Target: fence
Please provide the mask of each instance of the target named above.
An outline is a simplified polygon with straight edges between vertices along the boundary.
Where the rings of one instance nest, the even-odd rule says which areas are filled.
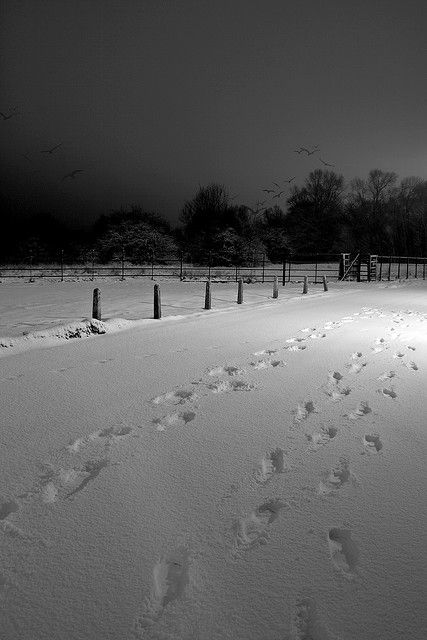
[[[29,264],[0,266],[0,278],[28,278],[30,282],[43,278],[51,278],[60,280],[82,278],[93,280],[106,277],[119,277],[122,281],[126,278],[144,277],[153,279],[166,278],[176,278],[182,280],[238,281],[241,277],[245,282],[271,282],[276,276],[283,285],[292,282],[301,282],[306,276],[311,284],[322,283],[324,275],[328,280],[350,279],[357,280],[387,280],[414,277],[426,279],[426,257],[378,256],[364,256],[343,253],[341,254],[318,254],[289,256],[280,263],[270,263],[265,255],[254,256],[251,265],[212,265],[208,260],[206,264],[195,264],[184,260],[184,253],[177,256],[153,256],[150,262],[138,265],[130,263],[124,257],[108,265],[96,263],[94,258],[82,264],[67,264],[62,254],[60,262],[53,264],[35,264],[31,260]]]

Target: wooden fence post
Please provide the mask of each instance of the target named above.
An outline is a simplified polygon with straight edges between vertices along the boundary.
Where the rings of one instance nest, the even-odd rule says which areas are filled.
[[[272,297],[275,299],[278,298],[278,277],[276,276],[274,276],[273,285],[273,293]]]
[[[242,304],[243,302],[243,281],[241,277],[238,281],[238,289],[237,300],[237,304]]]
[[[302,293],[305,294],[307,294],[308,290],[308,277],[306,276],[304,276],[303,289]]]
[[[100,321],[101,319],[101,293],[99,288],[95,288],[93,291],[93,299],[92,314],[92,318],[93,318]]]
[[[154,319],[160,319],[161,317],[161,295],[160,288],[158,284],[154,284]]]
[[[328,290],[328,285],[327,280],[325,275],[323,275],[323,287],[325,292],[329,291]]]
[[[205,299],[205,304],[204,309],[206,310],[210,310],[211,308],[211,287],[210,289],[211,284],[209,280],[206,282]]]

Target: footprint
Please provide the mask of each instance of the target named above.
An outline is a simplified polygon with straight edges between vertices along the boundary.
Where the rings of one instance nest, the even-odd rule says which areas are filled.
[[[400,351],[396,352],[393,356],[393,358],[400,358],[404,357],[405,353]]]
[[[385,396],[389,397],[393,399],[397,398],[397,396],[396,392],[392,389],[386,388],[384,388],[377,391]]]
[[[334,383],[338,383],[343,377],[341,373],[337,371],[333,371],[335,372],[329,372],[328,376],[330,381]]]
[[[364,436],[363,443],[366,450],[374,454],[378,453],[383,449],[383,445],[378,434],[367,434]]]
[[[391,371],[383,373],[378,378],[378,380],[383,381],[394,378],[396,376],[396,372],[392,370]]]
[[[272,355],[278,351],[274,349],[266,349],[264,350],[258,351],[253,353],[254,356],[271,355]]]
[[[327,337],[325,333],[312,333],[314,334],[310,334],[309,338],[314,339],[319,339]]]
[[[358,562],[359,556],[359,551],[357,546],[351,538],[351,533],[350,529],[331,528],[328,534],[328,543],[332,561],[335,567],[348,577],[352,577]]]
[[[336,640],[330,634],[327,629],[320,620],[317,610],[317,606],[313,597],[304,594],[300,594],[295,605],[296,610],[292,625],[290,640]]]
[[[285,505],[280,498],[271,498],[251,512],[247,517],[239,519],[234,526],[234,531],[235,539],[232,551],[233,556],[238,557],[243,552],[256,546],[268,543],[268,528],[278,517],[281,510]]]
[[[78,486],[65,496],[66,498],[70,498],[81,491],[100,474],[101,471],[109,466],[110,466],[110,460],[105,458],[98,460],[90,460],[86,462],[82,469],[80,469],[80,473],[84,473],[86,477],[82,480]]]
[[[305,328],[304,328],[300,330],[301,332],[306,333],[316,331],[316,327],[312,327],[312,328],[307,327]]]
[[[354,411],[349,414],[344,414],[351,419],[357,419],[357,418],[368,414],[372,412],[372,410],[369,406],[369,405],[367,401],[361,401],[358,405]]]
[[[353,360],[357,360],[359,358],[363,356],[362,352],[358,351],[351,353],[351,357]]]
[[[337,491],[345,484],[354,479],[354,477],[350,470],[349,459],[345,457],[341,457],[337,466],[333,468],[325,474],[319,485],[318,492],[321,495],[327,495]]]
[[[305,341],[307,339],[303,337],[292,337],[288,339],[287,338],[286,343],[290,344],[295,343],[300,343]]]
[[[347,387],[342,388],[336,387],[335,389],[329,390],[326,391],[326,394],[330,397],[333,402],[337,402],[343,399],[343,398],[351,393],[351,388],[347,386]]]
[[[254,385],[246,382],[242,380],[234,380],[232,381],[221,381],[213,383],[208,385],[208,388],[214,393],[224,393],[232,391],[249,391],[253,389]]]
[[[336,437],[338,430],[336,427],[323,427],[320,432],[311,434],[305,434],[310,444],[308,449],[316,451],[321,447],[327,445],[330,441]]]
[[[181,412],[175,412],[171,414],[168,414],[162,417],[155,418],[152,422],[156,427],[158,431],[165,431],[166,427],[175,425],[180,424],[186,424],[190,422],[195,419],[196,413],[192,411],[185,411]]]
[[[189,400],[193,400],[197,397],[193,390],[183,389],[179,389],[172,392],[168,392],[162,395],[157,396],[150,401],[155,405],[162,404],[168,402],[173,402],[176,404],[182,404]]]
[[[350,373],[354,373],[357,374],[365,367],[366,367],[367,363],[365,362],[359,363],[356,362],[352,363],[347,363],[346,366],[349,370]]]
[[[250,362],[250,364],[253,368],[258,370],[261,369],[265,369],[271,367],[275,368],[279,366],[286,366],[286,362],[285,362],[281,360],[261,360],[254,362]]]
[[[242,375],[246,372],[235,365],[231,365],[223,367],[216,367],[208,371],[209,376],[217,376],[227,374],[230,376],[235,376]]]
[[[5,499],[7,498],[0,497],[0,520],[5,520],[10,514],[18,511],[19,507],[18,503],[13,500]]]
[[[304,350],[308,347],[305,345],[295,345],[288,347],[283,347],[285,348],[289,351],[297,351]]]
[[[287,470],[286,463],[285,465],[284,451],[280,448],[276,448],[276,449],[265,455],[261,461],[260,465],[255,474],[255,480],[262,485],[268,482],[275,473],[282,473]]]
[[[298,404],[297,408],[294,412],[296,421],[299,421],[307,419],[308,415],[315,412],[315,410],[314,403],[310,400],[302,404]]]
[[[410,350],[414,351],[417,349],[414,347],[409,345],[406,347]]]
[[[416,371],[418,370],[418,367],[416,363],[412,361],[408,362],[403,362],[404,366],[405,366],[409,369]]]
[[[186,589],[190,582],[190,568],[191,562],[189,550],[183,547],[179,548],[167,555],[160,558],[156,563],[153,569],[153,582],[151,592],[144,602],[141,613],[136,620],[134,624],[134,632],[141,633],[160,619],[166,607],[171,603],[182,598]]]

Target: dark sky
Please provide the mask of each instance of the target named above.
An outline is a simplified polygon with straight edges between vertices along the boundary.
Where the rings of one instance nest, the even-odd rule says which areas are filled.
[[[175,222],[185,200],[194,196],[199,183],[222,182],[239,203],[254,204],[262,195],[260,189],[293,175],[300,184],[312,169],[322,166],[319,156],[347,178],[366,176],[372,167],[396,171],[400,177],[415,175],[427,179],[427,3],[423,0],[259,0],[2,0],[1,5],[1,82],[0,111],[7,115],[16,107],[19,114],[0,123],[0,134],[3,192],[21,209],[47,206],[77,223],[89,223],[102,212],[136,203],[164,214]],[[293,152],[300,146],[320,146],[320,152],[309,157]],[[77,168],[85,171],[73,179],[61,177]],[[51,155],[40,151],[61,143]]]

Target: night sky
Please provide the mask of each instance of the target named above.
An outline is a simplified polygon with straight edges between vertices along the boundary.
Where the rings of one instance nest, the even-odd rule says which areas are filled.
[[[401,177],[415,175],[427,179],[427,2],[420,1],[274,0],[2,0],[0,17],[1,57],[0,134],[3,196],[18,212],[44,207],[76,225],[90,223],[101,213],[135,204],[160,212],[176,223],[184,201],[193,197],[199,185],[217,182],[225,185],[237,202],[252,206],[263,197],[260,190],[292,176],[300,185],[311,170],[323,167],[320,157],[346,178],[365,177],[372,167],[395,171]],[[310,150],[317,144],[321,150],[309,156],[293,152],[302,145]],[[64,178],[76,169],[84,172]],[[52,153],[41,153],[60,144]]]

